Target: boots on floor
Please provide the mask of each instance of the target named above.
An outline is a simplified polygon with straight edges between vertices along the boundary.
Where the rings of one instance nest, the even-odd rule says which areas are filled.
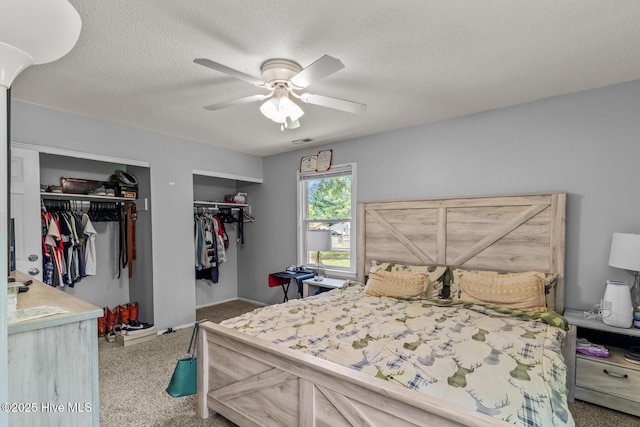
[[[115,341],[115,329],[117,321],[118,311],[118,307],[115,307],[113,310],[108,307],[105,307],[106,315],[106,332],[105,338],[111,342]]]
[[[129,304],[124,304],[126,305],[120,305],[117,307],[119,316],[119,321],[117,322],[121,325],[128,324],[130,320],[130,315]]]
[[[115,309],[110,309],[109,307],[105,307],[106,313],[106,332],[108,333],[113,331],[114,330],[117,323],[118,311],[117,307],[113,308]]]
[[[139,321],[138,320],[138,302],[136,302],[128,304],[129,312],[129,321],[130,323]]]

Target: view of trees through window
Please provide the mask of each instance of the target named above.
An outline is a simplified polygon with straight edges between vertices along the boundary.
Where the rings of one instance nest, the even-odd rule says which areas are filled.
[[[350,268],[351,264],[351,197],[351,175],[329,177],[306,180],[307,190],[307,229],[326,229],[331,230],[332,240],[332,251],[322,251],[321,256],[322,262],[326,267]],[[308,263],[315,263],[316,251],[307,251],[307,259]]]

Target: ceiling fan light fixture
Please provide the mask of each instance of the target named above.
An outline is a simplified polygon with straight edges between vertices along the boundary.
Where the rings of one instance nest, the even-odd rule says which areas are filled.
[[[300,123],[299,120],[292,121],[287,117],[285,122],[281,124],[280,130],[283,131],[291,129],[295,129],[300,127]]]
[[[260,106],[260,110],[263,115],[273,121],[284,125],[288,119],[290,123],[297,122],[300,117],[304,115],[304,111],[296,104],[290,100],[288,96],[281,97],[272,97]]]
[[[300,127],[300,123],[299,120],[292,120],[291,118],[287,117],[287,118],[284,124],[283,123],[284,128],[289,129],[295,129]]]
[[[288,97],[279,98],[279,108],[281,112],[285,115],[285,118],[290,118],[291,121],[296,121],[304,115],[304,111],[295,103]]]
[[[260,106],[260,110],[263,115],[268,118],[276,122],[281,122],[283,121],[278,121],[279,117],[279,107],[278,109],[279,104],[277,98],[271,98],[265,102]]]

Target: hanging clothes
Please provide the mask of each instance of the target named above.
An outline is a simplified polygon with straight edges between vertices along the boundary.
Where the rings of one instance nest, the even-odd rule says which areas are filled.
[[[85,212],[82,216],[82,223],[84,228],[85,242],[84,256],[85,262],[84,270],[85,276],[96,275],[97,271],[97,257],[96,253],[95,240],[97,233],[88,215]]]
[[[226,251],[229,247],[229,240],[225,230],[223,224],[217,216],[213,216],[213,224],[215,232],[214,237],[217,245],[218,263],[221,264],[226,261]]]
[[[200,279],[209,281],[213,283],[218,283],[219,279],[219,266],[226,261],[226,249],[228,249],[228,236],[221,220],[218,216],[202,211],[194,213],[194,234],[195,256],[195,265],[196,279]]]
[[[135,221],[137,217],[134,203],[127,202],[125,206],[118,202],[95,202],[91,201],[88,212],[83,211],[80,204],[80,209],[72,209],[70,201],[48,200],[43,200],[41,206],[42,249],[43,255],[43,281],[52,286],[60,287],[67,286],[72,287],[84,277],[97,275],[98,256],[96,252],[96,238],[97,234],[93,222],[119,221],[122,232],[120,251],[125,254],[122,269],[129,265],[129,277],[133,277],[131,263],[136,258],[135,247]]]
[[[120,278],[121,269],[128,268],[128,278],[133,277],[133,262],[136,258],[135,237],[135,222],[137,218],[136,204],[132,202],[126,202],[122,208],[120,227],[119,262],[118,273],[118,278]]]
[[[45,276],[45,283],[54,286],[64,286],[64,281],[62,277],[63,265],[63,249],[61,237],[58,224],[56,218],[57,215],[44,212],[42,214],[42,220],[45,225],[42,241],[43,243],[43,264],[43,270],[48,273]]]
[[[84,227],[80,213],[72,210],[69,201],[43,201],[41,214],[42,236],[43,268],[43,281],[52,286],[67,286],[72,287],[84,277],[86,276]]]
[[[136,249],[136,230],[135,226],[137,218],[137,211],[136,204],[128,201],[125,205],[125,213],[126,211],[125,219],[127,248],[127,252],[129,261],[128,277],[131,278],[133,275],[133,261],[137,258]]]
[[[222,223],[238,223],[238,232],[237,241],[240,245],[244,245],[244,209],[241,207],[237,208],[224,208],[220,210],[219,216]],[[235,209],[238,213],[236,217],[233,212]]]

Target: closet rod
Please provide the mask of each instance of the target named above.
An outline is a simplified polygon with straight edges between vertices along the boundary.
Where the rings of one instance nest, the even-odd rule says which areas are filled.
[[[46,200],[69,200],[102,201],[116,201],[131,202],[136,203],[136,199],[127,198],[123,197],[90,195],[57,193],[41,192],[40,195],[41,199]]]
[[[195,201],[193,202],[194,206],[210,206],[238,208],[245,208],[250,206],[247,204],[232,203],[224,202],[201,201],[200,201]]]

